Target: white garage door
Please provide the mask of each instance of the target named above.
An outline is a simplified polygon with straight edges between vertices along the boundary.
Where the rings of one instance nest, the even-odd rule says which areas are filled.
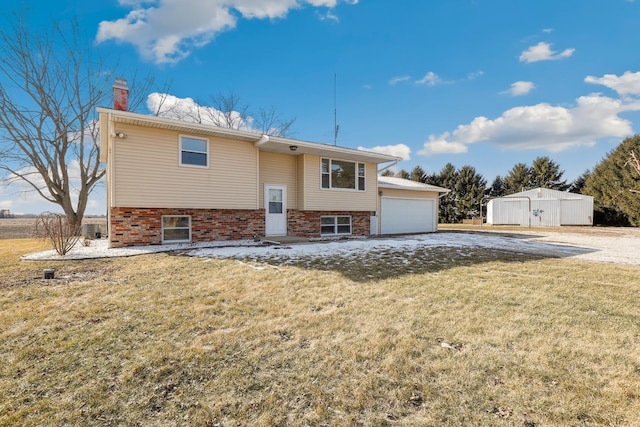
[[[388,234],[415,233],[434,232],[436,228],[435,221],[435,200],[381,197],[381,234]]]

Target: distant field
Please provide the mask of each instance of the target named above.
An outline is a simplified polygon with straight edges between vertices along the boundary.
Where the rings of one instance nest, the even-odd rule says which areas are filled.
[[[0,218],[0,239],[19,239],[32,237],[33,228],[36,218]],[[86,218],[83,220],[83,224],[100,224],[101,230],[106,233],[106,217],[98,217],[96,218]]]

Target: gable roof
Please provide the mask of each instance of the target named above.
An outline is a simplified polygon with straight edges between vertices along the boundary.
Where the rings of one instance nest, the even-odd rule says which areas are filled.
[[[120,123],[169,130],[198,135],[218,137],[247,142],[253,142],[261,151],[286,154],[290,155],[311,154],[326,157],[337,157],[346,160],[375,163],[377,164],[402,160],[401,158],[390,155],[320,143],[264,135],[247,131],[224,128],[212,125],[188,122],[149,115],[98,107],[98,113],[107,115],[113,123]],[[108,129],[100,129],[101,143],[109,138]],[[101,152],[107,153],[105,149],[101,148]]]
[[[516,198],[521,197],[523,198],[528,197],[534,200],[576,200],[594,197],[590,196],[545,188],[539,187],[501,197],[503,198]]]
[[[383,176],[378,176],[378,187],[384,188],[397,189],[443,193],[447,193],[452,190],[428,184],[418,182],[397,177]]]

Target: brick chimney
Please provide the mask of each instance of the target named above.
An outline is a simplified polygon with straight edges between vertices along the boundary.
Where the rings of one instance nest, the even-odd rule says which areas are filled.
[[[113,86],[114,110],[128,111],[128,97],[129,89],[126,80],[121,78],[116,78]]]

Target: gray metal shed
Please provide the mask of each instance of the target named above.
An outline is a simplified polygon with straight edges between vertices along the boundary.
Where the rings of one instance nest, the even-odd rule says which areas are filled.
[[[542,188],[538,188],[491,200],[487,204],[487,223],[495,225],[515,225],[527,227],[547,227],[567,225],[593,225],[593,197],[584,195]]]

